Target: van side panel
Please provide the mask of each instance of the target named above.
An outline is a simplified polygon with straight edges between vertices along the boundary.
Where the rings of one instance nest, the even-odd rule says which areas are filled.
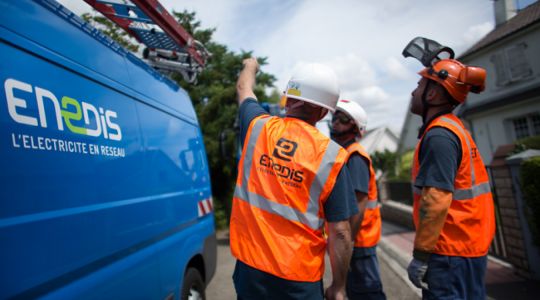
[[[131,86],[137,94],[138,98],[147,103],[152,105],[159,104],[156,106],[172,113],[176,114],[187,121],[198,124],[194,108],[188,94],[169,79],[160,74],[129,52],[126,56],[127,68],[128,73],[131,79]],[[168,85],[168,89],[163,87]]]
[[[0,218],[0,298],[127,298],[156,299],[178,294],[184,271],[191,258],[210,252],[202,246],[214,236],[214,223],[212,211],[200,211],[200,202],[211,197],[210,181],[202,136],[188,95],[161,75],[147,70],[146,66],[113,43],[109,43],[51,0],[0,1],[0,58],[0,85]]]
[[[98,73],[103,74],[121,84],[129,86],[130,82],[125,65],[124,59],[127,51],[102,34],[96,29],[86,24],[77,16],[54,1],[48,0],[20,0],[16,1],[0,1],[0,15],[2,26],[15,32],[22,37],[46,48],[54,53],[58,53],[67,59]]]
[[[209,223],[204,226],[194,225],[199,228],[188,236],[178,235],[170,238],[167,247],[160,248],[160,272],[164,287],[168,291],[177,286],[182,278],[187,262],[172,265],[170,261],[178,260],[178,253],[191,253],[191,257],[203,251],[202,246],[206,237],[212,234],[214,226],[212,217],[199,214],[198,202],[211,196],[207,163],[200,129],[160,110],[155,109],[148,105],[140,103],[137,107],[141,121],[143,145],[147,150],[145,154],[145,172],[146,176],[145,187],[156,195],[169,194],[178,191],[185,191],[181,194],[167,199],[161,199],[163,211],[161,222],[170,228],[176,228],[186,223],[195,224],[197,220]]]

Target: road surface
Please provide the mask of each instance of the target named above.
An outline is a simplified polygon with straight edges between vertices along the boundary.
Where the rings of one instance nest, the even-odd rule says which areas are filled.
[[[231,256],[229,247],[228,232],[221,231],[217,233],[218,243],[218,260],[216,274],[210,283],[207,288],[206,294],[207,300],[237,299],[232,280],[232,274],[234,270],[235,263],[235,259]],[[400,300],[417,300],[419,298],[404,281],[403,274],[399,275],[395,272],[395,268],[392,268],[392,261],[387,261],[388,257],[379,254],[379,260],[384,290],[389,300],[397,299]],[[324,280],[325,287],[331,283],[331,275],[329,262],[327,257],[327,265]]]

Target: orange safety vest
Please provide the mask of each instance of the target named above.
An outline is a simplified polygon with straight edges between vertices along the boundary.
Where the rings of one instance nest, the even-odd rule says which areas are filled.
[[[230,243],[232,255],[249,266],[287,280],[313,282],[320,281],[324,273],[324,259],[326,242],[323,236],[324,213],[323,206],[334,186],[337,176],[346,160],[347,152],[337,144],[321,133],[314,127],[298,119],[273,117],[265,115],[253,119],[247,133],[239,166],[230,224]]]
[[[495,222],[494,207],[488,175],[481,157],[472,138],[459,119],[454,114],[445,114],[435,119],[429,124],[415,150],[412,172],[413,191],[414,199],[413,214],[415,226],[418,226],[419,218],[419,206],[422,190],[413,186],[420,167],[418,158],[421,142],[426,133],[433,127],[442,127],[451,131],[459,138],[462,150],[462,158],[454,182],[453,198],[442,230],[435,248],[434,253],[451,256],[477,257],[486,255],[495,233]]]
[[[355,142],[348,146],[347,149],[349,155],[347,159],[353,154],[357,153],[367,160],[369,163],[369,169],[370,177],[368,189],[368,200],[361,225],[355,239],[354,247],[372,247],[377,245],[381,235],[381,224],[380,207],[377,200],[377,187],[375,174],[370,156],[360,144]]]

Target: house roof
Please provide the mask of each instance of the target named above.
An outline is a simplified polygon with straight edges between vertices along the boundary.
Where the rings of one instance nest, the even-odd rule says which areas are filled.
[[[536,23],[540,22],[540,1],[537,1],[520,11],[512,18],[494,29],[478,42],[462,54],[459,58],[463,58],[491,45],[500,40],[516,32],[524,29]]]
[[[360,142],[366,149],[370,153],[377,150],[380,146],[387,149],[391,151],[396,151],[397,145],[399,139],[395,133],[387,127],[378,127],[367,131],[360,141]],[[388,137],[389,144],[381,144],[384,137]]]
[[[397,139],[399,139],[398,138],[397,134],[392,131],[392,130],[385,126],[381,126],[381,127],[372,128],[372,129],[366,131],[364,137],[366,137],[370,135],[382,136],[384,134],[389,134],[392,138]]]
[[[540,86],[538,84],[524,91],[518,92],[512,92],[500,93],[496,96],[489,98],[484,101],[472,104],[466,102],[458,107],[457,115],[464,118],[477,113],[509,105],[514,105],[518,103],[532,99],[540,95]]]

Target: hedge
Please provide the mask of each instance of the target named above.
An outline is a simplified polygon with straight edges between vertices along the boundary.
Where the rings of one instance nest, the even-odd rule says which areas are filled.
[[[525,202],[529,208],[526,212],[527,219],[529,223],[533,237],[534,242],[536,245],[540,245],[540,157],[536,157],[529,160],[523,161],[522,163],[520,172],[523,195]]]
[[[516,146],[513,152],[514,153],[519,153],[528,149],[540,149],[540,135],[536,135],[536,136],[529,137],[520,139],[514,142],[515,146]]]

